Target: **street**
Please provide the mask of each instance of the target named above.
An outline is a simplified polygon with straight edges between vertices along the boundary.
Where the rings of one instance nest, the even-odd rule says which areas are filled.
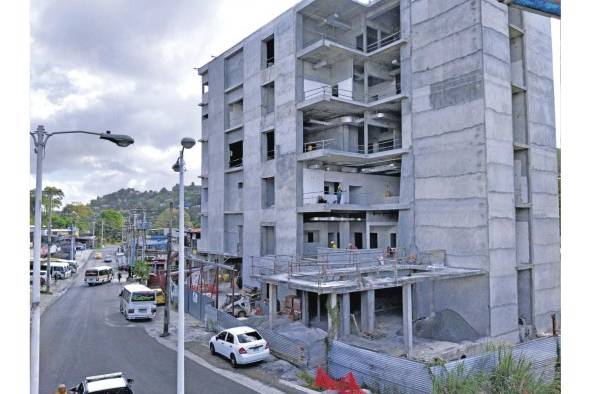
[[[116,269],[114,282],[89,288],[83,281],[84,277],[83,272],[78,276],[70,289],[46,310],[41,319],[40,389],[40,393],[52,394],[58,384],[65,383],[68,388],[78,384],[84,377],[88,376],[121,371],[128,377],[135,380],[132,387],[135,393],[154,394],[172,393],[176,392],[176,353],[160,344],[148,335],[142,326],[143,322],[129,322],[120,314],[118,295],[122,284],[117,283]],[[185,383],[186,393],[253,393],[256,392],[225,378],[201,366],[186,358],[185,365],[186,379]],[[85,268],[105,264],[100,260],[94,260],[92,256]],[[103,254],[114,254],[114,249],[108,250],[104,249]],[[163,313],[162,307],[158,307],[158,314]]]

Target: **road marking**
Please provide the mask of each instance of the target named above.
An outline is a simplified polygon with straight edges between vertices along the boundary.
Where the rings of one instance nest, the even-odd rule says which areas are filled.
[[[245,387],[263,394],[283,394],[283,392],[265,384],[251,378],[247,376],[216,367],[211,364],[202,358],[189,351],[185,351],[185,357],[210,370]],[[163,339],[160,337],[153,337],[157,342],[176,352],[176,346]]]

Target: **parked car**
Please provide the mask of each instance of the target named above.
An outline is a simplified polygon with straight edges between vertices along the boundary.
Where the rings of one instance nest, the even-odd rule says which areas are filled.
[[[98,394],[101,393],[134,394],[130,386],[133,382],[133,379],[128,379],[120,372],[114,373],[88,377],[77,386],[72,387],[69,391],[73,393],[81,394],[94,393]]]
[[[100,252],[95,252],[95,259],[102,259],[103,257],[102,253]]]
[[[111,263],[113,260],[111,255],[105,255],[103,259],[104,262],[107,263]]]
[[[209,344],[211,355],[219,354],[229,359],[234,369],[240,365],[253,363],[267,359],[270,353],[268,344],[255,329],[245,326],[241,326],[225,330],[212,337]]]

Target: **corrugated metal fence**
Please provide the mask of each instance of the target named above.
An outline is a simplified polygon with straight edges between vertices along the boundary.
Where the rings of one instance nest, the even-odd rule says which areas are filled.
[[[496,351],[447,363],[443,366],[430,367],[426,364],[358,348],[338,341],[332,341],[328,353],[328,373],[335,378],[340,378],[351,370],[358,382],[380,393],[398,393],[411,394],[432,392],[432,374],[437,377],[446,371],[454,371],[459,365],[464,364],[464,374],[469,375],[480,371],[489,372],[496,366],[498,357]],[[557,354],[557,345],[560,341],[560,337],[550,337],[533,340],[515,346],[510,350],[517,361],[521,356],[531,363],[534,374],[548,384],[554,377]]]
[[[375,392],[386,393],[431,393],[432,385],[428,369],[425,364],[393,356],[359,348],[337,341],[332,341],[328,353],[328,372],[332,377],[339,378],[351,371],[354,375],[358,383],[366,386]]]
[[[308,368],[315,367],[319,362],[318,357],[314,357],[318,352],[312,350],[310,345],[292,338],[287,337],[271,330],[260,326],[265,320],[260,317],[252,317],[244,320],[240,320],[222,311],[216,309],[213,305],[212,299],[198,292],[187,290],[189,296],[186,303],[186,311],[198,320],[205,322],[208,330],[213,331],[221,331],[221,330],[244,325],[257,328],[257,329],[269,344],[270,349],[273,354],[278,357],[299,366]]]

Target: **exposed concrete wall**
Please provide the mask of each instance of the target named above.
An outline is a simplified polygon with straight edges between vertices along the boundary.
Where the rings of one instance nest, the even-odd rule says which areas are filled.
[[[481,2],[484,75],[486,146],[488,225],[488,235],[490,286],[490,335],[514,341],[519,339],[517,308],[516,234],[515,227],[515,203],[514,166],[511,77],[511,61],[509,40],[507,7],[492,0],[484,0]]]
[[[556,143],[551,38],[550,23],[549,19],[530,13],[523,13],[525,52],[525,77],[527,88],[527,100],[529,151],[529,168],[531,203],[531,222],[533,301],[534,323],[538,331],[551,332],[551,313],[560,313],[560,242],[558,204]]]
[[[411,57],[412,141],[414,165],[414,236],[417,250],[446,249],[447,265],[468,268],[489,269],[488,246],[487,172],[482,28],[480,2],[461,0],[442,2],[434,0],[411,1]],[[489,333],[489,288],[484,279],[470,279],[417,284],[414,297],[417,316],[425,316],[434,311],[451,308],[459,313],[484,336]],[[401,212],[401,224],[410,220]],[[401,191],[404,195],[404,164]],[[478,297],[470,298],[465,294],[473,294]],[[405,134],[403,113],[403,139]],[[404,7],[400,8],[404,16]]]

